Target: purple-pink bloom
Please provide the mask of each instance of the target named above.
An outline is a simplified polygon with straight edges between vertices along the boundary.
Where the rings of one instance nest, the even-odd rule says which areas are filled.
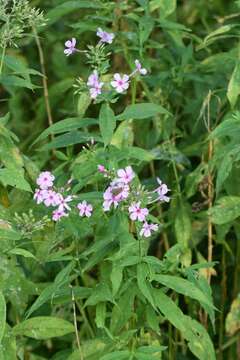
[[[101,173],[105,173],[106,171],[105,167],[103,165],[99,164],[98,167],[98,171]]]
[[[58,210],[54,210],[52,214],[52,220],[54,221],[58,221],[63,217],[67,217],[68,215],[68,214],[61,210],[57,209]]]
[[[158,225],[156,224],[150,224],[146,222],[144,222],[144,223],[141,230],[140,231],[140,236],[149,237],[150,237],[153,231],[157,231],[158,229]]]
[[[116,208],[120,202],[126,199],[129,195],[129,186],[125,184],[120,184],[115,182],[115,181],[111,183],[111,184],[106,190],[103,195],[104,200],[103,205],[104,212],[105,211],[109,211],[112,205]]]
[[[146,75],[147,73],[147,69],[143,68],[140,62],[138,62],[140,61],[136,59],[135,62],[136,70],[142,75]]]
[[[43,202],[45,198],[47,190],[37,189],[36,189],[33,197],[37,204],[39,204]]]
[[[87,86],[92,87],[94,87],[97,82],[98,84],[99,80],[98,73],[95,69],[92,74],[89,75],[87,83]]]
[[[117,171],[117,175],[118,177],[117,181],[119,181],[125,184],[127,184],[131,182],[135,176],[135,175],[131,166],[128,166],[124,169],[120,169]]]
[[[58,194],[59,198],[58,203],[59,207],[58,208],[59,211],[63,211],[64,213],[65,209],[69,211],[71,210],[70,206],[67,204],[73,200],[73,197],[70,195],[65,198],[64,198],[62,194]]]
[[[59,194],[52,190],[45,190],[44,197],[44,201],[43,201],[45,206],[47,207],[52,206],[57,206],[59,203]]]
[[[130,207],[128,208],[130,216],[130,219],[134,221],[137,220],[141,222],[145,221],[145,219],[149,212],[147,208],[141,208],[140,206],[140,202],[136,202],[138,203],[132,203]]]
[[[76,51],[77,51],[77,50],[75,46],[76,46],[76,40],[77,39],[73,38],[72,39],[65,42],[65,47],[66,47],[64,51],[64,53],[67,57],[68,56],[72,54]]]
[[[157,180],[157,181],[159,185],[160,186],[153,191],[156,192],[157,192],[158,196],[158,200],[165,202],[169,202],[170,200],[171,199],[167,196],[165,195],[171,190],[169,189],[168,189],[167,185],[163,183],[162,182],[158,177]]]
[[[90,96],[92,99],[96,99],[98,95],[100,95],[102,92],[102,90],[101,90],[104,84],[103,82],[100,82],[96,83],[94,87],[90,88]]]
[[[88,204],[84,199],[84,201],[79,203],[77,206],[77,207],[79,210],[79,214],[82,218],[84,216],[89,217],[93,214],[92,213],[93,208],[91,204]]]
[[[41,172],[36,181],[37,184],[39,185],[40,189],[45,190],[53,186],[53,182],[55,179],[54,175],[50,172],[48,171],[44,171],[46,172]]]
[[[97,35],[100,39],[101,44],[102,43],[106,43],[111,44],[115,36],[113,33],[109,33],[105,31],[104,31],[100,28],[98,28],[97,31]]]
[[[112,87],[114,87],[116,91],[116,92],[121,93],[128,89],[129,85],[129,76],[125,74],[121,77],[119,73],[115,73],[117,74],[114,74],[114,80],[112,81],[111,82]]]

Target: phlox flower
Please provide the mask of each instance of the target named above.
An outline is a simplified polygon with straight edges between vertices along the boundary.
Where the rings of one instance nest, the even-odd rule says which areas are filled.
[[[62,194],[57,194],[59,195],[58,206],[59,204],[58,209],[58,210],[64,212],[66,210],[70,211],[71,209],[69,205],[67,204],[73,200],[73,197],[70,195],[65,198],[64,198]]]
[[[51,172],[47,171],[43,171],[45,172],[41,172],[36,181],[37,185],[39,185],[40,189],[45,190],[53,186],[53,182],[55,179],[54,175]]]
[[[117,73],[113,75],[114,79],[111,83],[112,87],[115,88],[116,92],[121,93],[128,89],[129,85],[129,76],[125,74],[121,77],[119,73]]]
[[[44,196],[44,201],[43,201],[45,206],[47,207],[51,206],[55,206],[59,205],[60,200],[59,195],[59,194],[52,190],[47,190],[49,191],[45,191]]]
[[[118,177],[117,181],[119,181],[125,184],[127,184],[131,182],[135,176],[135,175],[131,166],[128,166],[124,169],[120,169],[117,171],[117,175]]]
[[[58,210],[54,210],[52,214],[52,220],[56,222],[60,220],[62,217],[66,217],[69,215],[62,210],[56,209]]]
[[[96,83],[94,87],[90,88],[90,96],[92,99],[96,99],[98,95],[100,95],[102,92],[102,90],[101,90],[104,84],[103,82],[100,82]]]
[[[129,194],[129,186],[125,184],[121,184],[117,183],[115,181],[111,183],[111,184],[106,190],[103,195],[104,200],[103,205],[104,212],[105,211],[109,211],[112,205],[113,205],[115,209],[119,204],[119,203],[127,198]]]
[[[102,165],[100,163],[97,167],[99,172],[101,173],[105,173],[106,171],[105,167]]]
[[[157,192],[158,196],[158,200],[165,202],[169,202],[170,200],[171,199],[167,196],[165,195],[171,190],[169,189],[168,189],[167,185],[163,183],[162,182],[158,177],[157,180],[157,181],[159,185],[160,186],[153,191],[156,192]]]
[[[89,75],[87,83],[87,86],[92,87],[94,87],[97,82],[98,84],[99,80],[98,73],[95,69],[92,74]]]
[[[149,237],[150,237],[153,231],[157,231],[158,229],[158,225],[156,224],[150,224],[146,222],[144,222],[144,223],[141,230],[140,231],[140,236]]]
[[[89,86],[90,90],[89,88],[91,98],[96,99],[98,95],[100,95],[102,91],[103,90],[101,90],[104,84],[104,83],[99,81],[99,77],[97,72],[95,69],[94,72],[88,77],[87,86]]]
[[[91,204],[88,204],[84,199],[84,201],[79,203],[77,206],[77,207],[79,210],[79,214],[82,218],[84,216],[89,217],[93,214],[92,213],[93,208]]]
[[[141,208],[140,206],[140,202],[136,202],[138,203],[132,203],[128,209],[129,210],[130,218],[131,220],[135,221],[137,220],[141,222],[145,221],[145,219],[149,212],[147,208]]]
[[[47,191],[48,192],[47,190],[37,189],[36,189],[33,197],[37,204],[39,204],[43,202],[46,196]]]
[[[135,61],[136,71],[140,73],[142,75],[146,75],[147,73],[147,69],[143,68],[140,62],[138,62],[140,61],[136,59]]]
[[[97,31],[97,35],[100,39],[100,43],[106,43],[111,44],[115,36],[113,33],[109,33],[105,31],[104,31],[100,28],[98,28]]]
[[[76,46],[75,48],[76,44],[76,39],[74,38],[70,39],[72,40],[67,40],[65,43],[65,47],[66,47],[64,51],[64,53],[67,57],[68,56],[72,54],[77,51]]]

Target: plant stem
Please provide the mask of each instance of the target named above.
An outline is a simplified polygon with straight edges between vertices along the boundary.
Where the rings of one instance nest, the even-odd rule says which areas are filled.
[[[77,344],[79,350],[80,356],[80,360],[84,360],[83,354],[80,342],[78,331],[77,325],[76,308],[74,292],[72,286],[70,285],[72,297],[73,317],[74,315],[74,325],[76,338]]]
[[[52,115],[51,110],[49,99],[48,86],[47,81],[47,77],[45,64],[43,50],[41,44],[36,28],[33,26],[32,28],[38,50],[40,63],[41,69],[42,75],[43,73],[42,82],[43,86],[45,103],[48,121],[48,125],[51,126],[53,123]],[[55,137],[53,136],[55,135],[51,134],[52,139]]]
[[[0,76],[2,74],[3,64],[6,51],[6,45],[4,45],[3,49],[2,47],[2,52],[0,66]]]

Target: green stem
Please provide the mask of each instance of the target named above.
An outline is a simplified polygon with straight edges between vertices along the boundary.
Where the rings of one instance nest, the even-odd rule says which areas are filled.
[[[0,76],[2,74],[3,64],[5,56],[6,50],[6,46],[5,44],[2,50],[1,60],[0,65]]]

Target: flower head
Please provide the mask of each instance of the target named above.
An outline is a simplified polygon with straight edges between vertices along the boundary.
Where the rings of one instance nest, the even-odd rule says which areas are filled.
[[[84,201],[79,203],[77,206],[77,207],[79,210],[79,214],[82,218],[84,216],[89,217],[93,214],[92,213],[93,208],[91,204],[88,204],[84,199]]]
[[[130,183],[135,176],[134,172],[133,171],[131,166],[128,166],[124,169],[120,169],[117,171],[117,175],[118,177],[117,181],[119,181],[125,184],[126,184]]]
[[[58,210],[54,210],[52,214],[52,220],[55,221],[59,221],[62,217],[66,217],[69,215],[62,210],[56,209]]]
[[[72,39],[65,42],[65,47],[66,47],[64,51],[64,53],[67,57],[68,56],[72,54],[76,51],[77,51],[77,50],[75,46],[76,46],[76,40],[77,39],[73,38]]]
[[[142,75],[146,75],[147,73],[147,69],[143,68],[140,62],[138,62],[140,61],[136,59],[135,62],[135,64],[137,72],[138,72]]]
[[[150,224],[146,222],[144,222],[144,223],[141,230],[140,231],[140,236],[149,237],[151,236],[152,231],[157,231],[158,229],[158,225],[156,224]]]
[[[67,204],[73,200],[73,197],[69,195],[65,199],[62,194],[58,194],[59,196],[58,205],[59,205],[58,209],[59,211],[63,211],[64,212],[66,210],[70,211],[71,209],[69,205]]]
[[[99,82],[97,83],[96,83],[94,87],[90,88],[90,96],[92,99],[96,99],[98,95],[100,95],[102,91],[102,89],[101,91],[102,87],[104,84],[103,82]]]
[[[36,183],[39,185],[40,189],[45,190],[53,186],[53,182],[55,179],[54,175],[50,172],[48,171],[44,171],[46,172],[41,172],[38,178],[37,179]]]
[[[113,181],[109,187],[106,190],[103,195],[104,200],[103,205],[104,212],[105,211],[109,211],[112,205],[113,205],[115,209],[119,204],[119,203],[127,198],[129,194],[129,186],[125,184],[120,184]]]
[[[98,73],[95,69],[92,74],[89,75],[87,83],[87,86],[92,87],[94,87],[97,82],[98,84],[99,80]]]
[[[105,167],[102,165],[100,163],[97,167],[99,172],[104,174],[106,171]]]
[[[99,27],[97,31],[97,35],[100,39],[101,44],[102,43],[106,43],[111,44],[115,36],[113,33],[109,33],[105,31],[104,31],[100,28]]]
[[[46,192],[48,192],[47,190],[37,189],[36,189],[33,197],[37,204],[39,204],[43,202],[46,196]]]
[[[129,77],[128,75],[124,75],[121,77],[119,73],[115,73],[117,74],[114,74],[114,79],[111,83],[112,87],[115,88],[116,92],[121,93],[128,89],[129,85]]]
[[[158,196],[158,200],[165,202],[169,202],[170,200],[171,199],[167,196],[165,195],[171,190],[169,189],[168,189],[167,185],[163,183],[162,182],[158,177],[157,180],[157,181],[159,185],[160,186],[153,191],[156,192],[157,192]]]
[[[60,199],[59,194],[52,190],[45,190],[44,197],[44,203],[46,207],[53,206],[55,206],[59,205]]]
[[[132,205],[128,208],[130,216],[130,219],[134,221],[137,220],[141,222],[145,221],[145,219],[149,212],[147,208],[141,208],[140,206],[140,202],[136,202],[138,203],[132,203]]]

